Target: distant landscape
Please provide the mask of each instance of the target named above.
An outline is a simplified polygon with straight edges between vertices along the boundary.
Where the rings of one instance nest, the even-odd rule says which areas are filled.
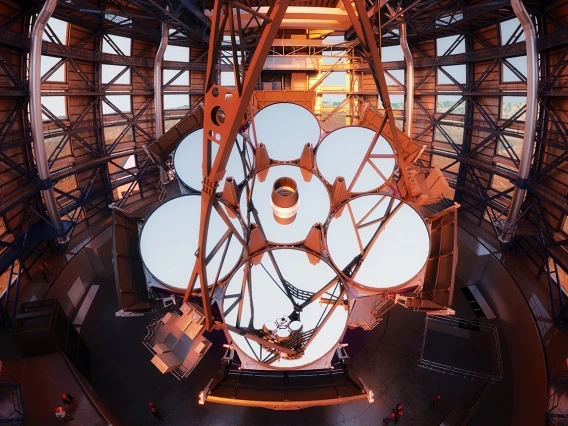
[[[341,103],[342,102],[334,101],[322,101],[322,107],[327,108],[334,108],[340,105]]]
[[[444,113],[451,109],[455,104],[457,102],[449,101],[441,101],[443,102],[438,101],[437,103],[436,112],[440,113]],[[461,115],[465,114],[465,102],[462,102],[458,107],[451,112],[451,114],[456,114]]]
[[[456,145],[461,145],[463,141],[463,135],[464,131],[463,127],[442,124],[441,126]],[[449,142],[440,130],[436,126],[434,140],[441,142],[449,143]]]
[[[501,117],[503,119],[507,119],[511,117],[516,113],[522,108],[525,106],[526,102],[522,101],[524,102],[503,102],[502,104]],[[525,118],[526,114],[523,113],[519,119],[522,122]]]
[[[165,109],[170,110],[186,109],[190,109],[191,108],[187,103],[186,105],[170,107],[169,106],[165,107]]]
[[[503,119],[507,119],[513,116],[518,111],[525,106],[525,102],[520,102],[503,102],[502,106],[501,117]],[[454,106],[455,102],[451,101],[438,101],[436,111],[439,113],[444,113]],[[340,105],[341,102],[337,101],[322,101],[322,108],[334,108]],[[452,111],[452,114],[462,115],[465,114],[465,103],[461,103],[456,109]],[[392,104],[393,109],[398,110],[404,110],[404,102],[397,102]],[[520,117],[520,121],[524,120],[525,115],[524,114]]]

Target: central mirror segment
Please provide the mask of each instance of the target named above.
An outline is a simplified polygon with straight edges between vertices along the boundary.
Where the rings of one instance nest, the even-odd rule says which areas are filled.
[[[288,177],[281,177],[274,182],[271,198],[271,202],[274,218],[280,225],[287,225],[293,223],[295,219],[299,205],[299,195],[297,183],[292,179]]]

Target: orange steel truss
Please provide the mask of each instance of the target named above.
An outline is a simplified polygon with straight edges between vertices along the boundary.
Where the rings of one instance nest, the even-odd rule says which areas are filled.
[[[240,36],[240,47],[244,44],[242,39],[243,31],[240,22],[240,9],[238,4],[229,5],[221,0],[216,0],[212,16],[211,35],[206,75],[205,98],[203,112],[203,184],[201,194],[201,209],[199,238],[195,264],[184,297],[184,302],[200,293],[208,331],[215,327],[211,311],[211,297],[215,286],[209,288],[206,269],[207,263],[207,237],[210,215],[214,206],[216,190],[220,181],[224,178],[226,165],[235,139],[239,130],[247,121],[247,117],[253,115],[250,109],[252,95],[264,63],[289,4],[289,0],[275,1],[270,7],[266,15],[256,12],[253,17],[262,21],[255,39],[246,46],[253,52],[246,57],[242,49],[240,57],[235,37]],[[386,133],[394,146],[401,176],[399,184],[403,188],[409,188],[411,183],[407,169],[409,157],[408,152],[409,140],[400,141],[400,133],[396,126],[380,56],[372,25],[363,0],[344,1],[343,3],[359,41],[359,45],[364,57],[368,62],[386,114],[373,126],[376,131],[375,142],[382,133]],[[222,41],[227,32],[231,36],[235,85],[234,90],[215,84],[215,75]],[[245,258],[250,255],[252,241],[244,246]],[[212,156],[212,145],[218,144],[217,156]],[[247,239],[251,239],[254,233],[252,229]],[[235,15],[239,28],[235,28]],[[262,248],[254,251],[263,252]]]

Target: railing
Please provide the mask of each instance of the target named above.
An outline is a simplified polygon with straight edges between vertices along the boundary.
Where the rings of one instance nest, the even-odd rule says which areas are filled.
[[[568,412],[565,412],[568,407],[564,399],[565,392],[568,387],[568,371],[559,371],[551,380],[549,391],[549,397],[548,410],[546,414],[547,419],[551,421],[554,424],[563,425],[567,424],[568,416]],[[560,422],[555,422],[560,419]]]
[[[287,281],[285,279],[283,282],[284,287],[288,290],[293,297],[300,300],[306,300],[310,298],[314,295],[314,293],[300,289],[299,289]]]
[[[0,374],[0,386],[6,390],[10,389],[11,397],[9,397],[4,400],[2,416],[4,418],[0,418],[0,424],[21,425],[26,419],[23,402],[21,386],[11,375],[5,374]]]
[[[363,58],[357,57],[355,58],[344,58],[343,61],[344,62],[331,64],[321,63],[320,70],[323,72],[331,70],[356,70],[362,68],[368,69],[369,65],[365,62]],[[335,59],[333,56],[331,57],[319,57],[325,59]]]
[[[473,378],[488,379],[491,377],[486,374],[479,373],[472,371],[446,365],[426,360],[420,360],[418,365],[423,368],[433,371],[438,372],[445,374],[452,375],[456,375],[464,378],[468,378],[473,379]]]
[[[484,322],[466,320],[450,316],[427,315],[425,320],[424,339],[422,350],[419,362],[419,366],[428,369],[452,375],[459,375],[465,378],[479,378],[488,379],[496,381],[501,381],[503,377],[502,357],[497,329],[495,325],[483,323]],[[495,374],[487,374],[455,367],[438,363],[433,361],[427,360],[423,358],[427,332],[429,322],[444,324],[452,327],[470,330],[481,331],[492,335],[495,353]]]

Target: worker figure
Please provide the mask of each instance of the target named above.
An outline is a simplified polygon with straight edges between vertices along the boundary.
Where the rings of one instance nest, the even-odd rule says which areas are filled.
[[[431,407],[431,408],[436,406],[439,402],[441,400],[441,396],[440,395],[436,395],[438,396],[435,396],[432,402]]]
[[[148,403],[151,413],[157,418],[163,421],[163,419],[159,413],[155,404],[151,401]]]
[[[398,423],[400,419],[401,419],[403,415],[403,410],[402,412],[403,407],[401,403],[397,404],[395,408],[392,410],[394,415],[394,419],[395,423]]]
[[[56,409],[55,407],[55,416],[62,422],[66,422],[73,419],[74,418],[61,407],[57,407]]]
[[[392,412],[389,417],[385,417],[383,420],[383,423],[387,424],[393,421],[397,424],[404,414],[402,410],[403,408],[402,404],[397,404],[395,408],[392,409]]]
[[[49,283],[49,277],[47,273],[47,272],[43,266],[44,265],[40,265],[39,268],[40,272],[41,271],[43,279],[46,283]]]
[[[49,263],[45,262],[44,261],[43,268],[48,278],[48,282],[51,282],[53,278],[54,277],[52,268]]]
[[[75,408],[79,406],[78,405],[75,401],[74,397],[71,394],[67,393],[63,393],[61,396],[63,403],[67,405],[69,407],[70,411],[75,411]]]

